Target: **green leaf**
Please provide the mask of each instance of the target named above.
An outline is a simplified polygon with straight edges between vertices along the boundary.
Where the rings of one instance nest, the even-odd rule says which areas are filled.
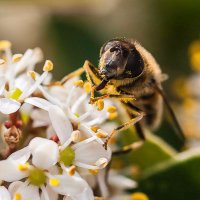
[[[159,163],[170,159],[174,156],[176,155],[176,151],[172,148],[160,138],[152,134],[148,133],[148,135],[146,132],[146,135],[147,139],[142,147],[136,151],[131,152],[127,157],[127,163],[128,165],[133,164],[135,164],[139,166],[140,170],[144,170],[155,165]]]
[[[149,196],[151,200],[159,199],[166,200],[185,200],[189,199],[194,200],[199,200],[200,198],[200,148],[190,150],[186,152],[178,154],[174,159],[163,163],[153,168],[149,169],[143,174],[144,176],[139,182],[139,190],[145,193]]]
[[[158,164],[159,163],[172,159],[176,154],[177,152],[160,138],[148,132],[145,133],[147,139],[146,140],[142,146],[137,150],[131,152],[126,155],[124,155],[120,156],[120,160],[123,160],[125,164],[124,164],[123,168],[125,165],[126,167],[131,166],[136,166],[139,170],[140,173],[135,175],[134,178],[138,178],[145,170]],[[135,141],[135,136],[134,132],[130,131],[125,133],[121,134],[120,141],[120,146],[123,146],[131,143]]]

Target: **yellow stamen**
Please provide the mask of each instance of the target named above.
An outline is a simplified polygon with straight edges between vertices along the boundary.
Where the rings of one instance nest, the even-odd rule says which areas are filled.
[[[78,87],[83,87],[84,83],[83,80],[78,80],[74,82],[74,85]]]
[[[90,128],[92,131],[96,133],[98,129],[98,127],[96,126],[94,126]]]
[[[96,105],[98,110],[100,111],[104,109],[104,101],[101,99],[97,101]]]
[[[191,109],[195,107],[195,103],[196,103],[194,99],[190,98],[186,98],[183,103],[183,107],[189,110],[190,109]]]
[[[21,60],[21,59],[23,55],[21,54],[14,54],[12,58],[12,62],[15,63]]]
[[[73,176],[74,175],[76,171],[76,168],[73,164],[69,169],[68,174],[69,176]]]
[[[190,59],[191,65],[193,70],[198,71],[200,71],[200,40],[195,40],[197,41],[193,41],[190,45],[189,49]]]
[[[14,196],[13,200],[21,200],[22,198],[21,194],[20,193],[16,193]]]
[[[28,171],[29,167],[29,163],[24,163],[26,164],[18,164],[18,169],[21,171]]]
[[[83,88],[84,86],[84,89],[86,93],[90,93],[91,91],[91,84],[89,82],[85,82]]]
[[[1,40],[0,43],[0,50],[4,50],[10,48],[11,46],[11,42],[10,42],[7,40]]]
[[[109,134],[101,129],[98,129],[96,135],[97,137],[102,138],[106,138],[108,135]]]
[[[145,194],[141,192],[136,192],[131,195],[131,200],[149,200],[149,199],[146,194]]]
[[[78,118],[80,117],[80,114],[78,113],[73,114]]]
[[[54,187],[59,186],[60,182],[59,180],[55,178],[51,178],[50,180],[49,178],[49,184]]]
[[[118,113],[116,112],[112,113],[110,113],[108,117],[109,120],[112,120],[118,117]]]
[[[88,172],[94,175],[98,174],[99,170],[95,169],[97,170],[93,169],[89,169]]]
[[[105,200],[105,198],[101,197],[95,197],[94,200]]]
[[[23,124],[27,124],[27,123],[29,119],[29,114],[24,112],[21,113],[21,118],[23,122]]]
[[[107,111],[107,112],[112,113],[116,112],[116,110],[117,110],[115,106],[108,106]]]
[[[43,70],[43,71],[47,71],[48,72],[52,70],[53,70],[53,65],[52,61],[48,60],[47,59],[44,65]]]
[[[28,71],[28,76],[29,76],[34,80],[36,80],[36,75],[35,71]]]
[[[18,88],[15,89],[10,91],[9,94],[9,98],[13,98],[12,99],[18,100],[22,93],[22,91]]]
[[[5,60],[4,59],[0,59],[0,65],[1,65],[5,64]]]

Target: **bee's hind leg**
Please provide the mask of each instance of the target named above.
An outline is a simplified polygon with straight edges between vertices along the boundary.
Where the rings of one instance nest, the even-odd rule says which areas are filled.
[[[119,126],[113,130],[111,134],[107,139],[104,144],[105,149],[107,149],[107,146],[110,141],[112,138],[114,136],[121,131],[126,130],[130,127],[134,125],[143,118],[144,114],[142,111],[141,113],[137,113],[139,114],[135,117],[131,119],[127,122]]]

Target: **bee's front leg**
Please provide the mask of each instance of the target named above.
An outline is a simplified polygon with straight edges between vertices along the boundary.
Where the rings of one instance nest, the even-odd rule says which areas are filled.
[[[136,100],[135,99],[134,95],[120,94],[115,95],[109,94],[103,95],[98,97],[94,97],[94,91],[91,90],[91,94],[90,103],[93,104],[99,100],[107,99],[110,98],[119,99],[119,100],[127,102],[126,101]]]
[[[63,85],[70,79],[76,76],[80,76],[84,71],[84,68],[82,67],[72,72],[64,77],[63,78],[60,82],[61,85]]]

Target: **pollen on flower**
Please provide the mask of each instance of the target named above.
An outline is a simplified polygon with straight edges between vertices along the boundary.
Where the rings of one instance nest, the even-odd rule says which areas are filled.
[[[108,117],[109,120],[112,120],[118,117],[118,112],[113,112],[115,113],[110,113]]]
[[[84,83],[83,80],[78,80],[74,82],[74,85],[78,87],[83,87]]]
[[[84,86],[84,89],[86,93],[90,93],[91,91],[91,84],[89,82],[85,82],[83,88]]]
[[[112,113],[116,112],[116,110],[117,110],[115,106],[108,106],[107,111],[107,112]]]
[[[21,60],[21,59],[23,55],[21,54],[14,54],[12,58],[12,62],[15,63]]]
[[[97,126],[93,126],[90,128],[93,132],[97,133],[98,127]]]
[[[21,200],[22,198],[21,194],[20,193],[16,193],[14,196],[13,200]]]
[[[22,93],[22,91],[18,88],[15,89],[11,91],[10,90],[8,97],[9,95],[9,98],[16,100],[18,100]]]
[[[76,168],[73,164],[69,169],[68,174],[69,176],[73,176],[75,174]]]
[[[0,50],[4,50],[10,48],[11,46],[11,42],[7,40],[1,40],[0,43]]]
[[[49,180],[49,184],[54,187],[59,186],[60,182],[58,179],[54,178],[50,178]]]
[[[97,170],[93,169],[89,169],[88,172],[94,175],[98,174],[99,170],[95,169]]]
[[[149,200],[148,196],[145,194],[141,192],[136,192],[131,195],[131,200]]]
[[[104,101],[101,99],[97,101],[96,104],[98,110],[100,111],[104,109]]]
[[[0,59],[0,65],[1,65],[5,64],[5,60],[4,59]]]
[[[21,171],[28,171],[29,167],[29,163],[28,162],[24,164],[18,164],[18,169]]]
[[[106,138],[108,135],[109,134],[101,129],[98,129],[96,135],[97,137],[102,138]]]
[[[27,113],[23,112],[21,112],[21,117],[23,124],[27,124],[29,119],[29,115]]]
[[[48,60],[47,59],[44,65],[43,70],[43,71],[47,71],[48,72],[52,70],[53,70],[53,65],[52,61]]]
[[[36,75],[35,71],[28,71],[28,76],[32,78],[34,80],[36,80]]]

